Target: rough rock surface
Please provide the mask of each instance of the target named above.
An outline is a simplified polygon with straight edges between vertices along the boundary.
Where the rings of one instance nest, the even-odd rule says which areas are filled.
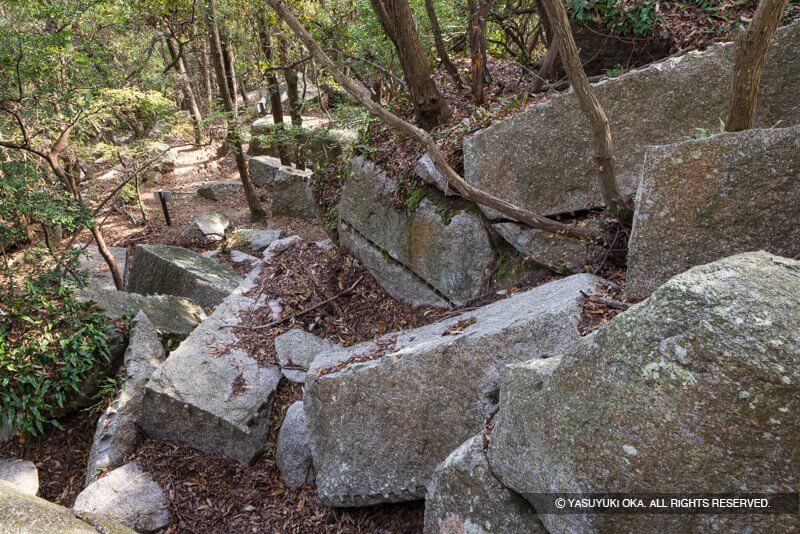
[[[142,311],[134,319],[130,333],[130,340],[124,356],[125,371],[128,377],[113,402],[103,413],[98,420],[88,462],[85,483],[88,487],[100,474],[111,467],[119,465],[133,452],[142,439],[138,424],[140,419],[145,386],[151,375],[166,358],[166,353],[154,326]]]
[[[89,246],[84,250],[85,255],[79,267],[87,272],[86,287],[111,290],[116,290],[111,272],[107,264],[95,246]],[[125,279],[127,264],[127,249],[122,247],[108,247],[115,259],[121,276]]]
[[[602,203],[593,156],[591,128],[576,101],[574,93],[570,92],[550,99],[465,138],[463,143],[465,178],[471,184],[532,212],[547,215],[579,210]],[[717,131],[728,111],[734,45],[727,43],[710,47],[702,52],[691,52],[594,85],[595,91],[609,118],[616,151],[616,168],[623,191],[633,192],[642,173],[646,147],[676,142],[696,133],[697,127]],[[795,97],[800,90],[800,21],[779,30],[772,42],[762,74],[757,120],[759,127],[770,127],[780,120],[785,127],[800,122],[800,100]]]
[[[424,280],[412,272],[402,264],[394,260],[359,234],[349,225],[340,220],[339,227],[340,244],[355,255],[364,266],[380,284],[385,291],[394,298],[415,306],[430,306],[442,308],[450,307],[450,303]]]
[[[147,295],[152,294],[163,294],[187,297],[205,307],[214,307],[231,294],[241,281],[240,276],[217,263],[194,252],[180,247],[161,245],[137,245],[128,277],[128,291]]]
[[[248,158],[250,174],[251,179],[254,185],[261,187],[269,185],[273,183],[278,170],[284,167],[279,158],[268,156],[254,156]]]
[[[238,246],[246,251],[254,253],[261,253],[265,249],[273,242],[283,237],[284,231],[280,229],[275,230],[253,229],[236,229],[233,234],[234,246]]]
[[[692,269],[671,279],[645,301],[615,318],[561,357],[510,366],[501,386],[500,418],[490,439],[489,460],[493,471],[503,483],[525,496],[538,492],[790,492],[796,490],[800,461],[800,344],[800,262],[760,252],[734,256]],[[550,532],[785,532],[796,526],[796,518],[788,515],[545,515],[539,502],[540,517]]]
[[[423,280],[439,294],[455,304],[460,305],[480,295],[487,282],[486,277],[495,258],[490,240],[479,215],[465,209],[452,213],[452,217],[442,217],[443,205],[439,206],[426,197],[421,200],[413,213],[397,209],[390,198],[398,186],[396,181],[371,162],[356,158],[353,162],[353,171],[346,180],[342,192],[340,216],[345,232],[358,235],[376,249],[371,256],[376,258],[385,254]],[[365,260],[365,264],[380,283],[387,287],[395,282],[383,273],[392,269],[368,267],[375,261]],[[370,255],[357,246],[351,251],[360,258]],[[345,245],[356,240],[350,236],[345,238]],[[435,192],[430,192],[433,199],[437,197]]]
[[[187,228],[183,232],[183,236],[214,242],[224,240],[227,229],[231,226],[228,218],[225,214],[218,212],[210,212],[198,215]]]
[[[446,195],[458,195],[453,187],[449,185],[446,177],[435,166],[429,156],[426,153],[417,163],[414,170],[417,176],[427,183],[434,186]]]
[[[245,253],[236,250],[232,250],[229,255],[232,262],[237,264],[244,263],[248,263],[253,264],[257,263],[261,261],[260,259]]]
[[[295,488],[301,485],[314,482],[314,475],[307,423],[302,401],[295,401],[287,410],[277,438],[276,449],[276,461],[286,486],[290,488]]]
[[[484,449],[484,435],[478,434],[465,442],[451,453],[434,471],[425,500],[425,516],[424,533],[429,534],[468,532],[474,534],[547,534],[535,511],[526,500],[503,485],[492,473]]]
[[[273,184],[273,195],[271,209],[271,215],[278,216],[316,218],[316,210],[311,181],[312,171],[309,169],[303,170],[287,167],[281,167],[276,173]]]
[[[83,490],[77,497],[73,508],[77,514],[93,514],[120,523],[140,532],[153,532],[168,525],[170,517],[168,499],[160,485],[138,467],[137,463],[129,463],[111,471]]]
[[[582,291],[591,291],[601,280],[590,275],[575,275],[531,290],[450,319],[413,330],[386,335],[378,340],[318,355],[306,378],[305,409],[311,438],[318,493],[325,504],[337,506],[358,506],[423,498],[433,470],[459,445],[482,429],[486,418],[496,407],[498,386],[505,364],[541,357],[570,349],[578,338]],[[348,361],[353,362],[340,369],[337,364]]]
[[[493,224],[494,229],[516,250],[525,257],[560,274],[584,272],[584,267],[592,264],[603,256],[605,249],[587,242],[574,239],[564,236],[558,236],[532,228],[528,228],[516,223],[507,222]]]
[[[272,259],[277,255],[284,251],[295,243],[303,242],[303,240],[300,236],[294,235],[289,237],[278,239],[272,242],[262,253],[262,257],[266,262]]]
[[[13,485],[0,480],[0,526],[5,534],[52,534],[56,533],[81,534],[135,534],[129,528],[95,516],[88,516],[79,518],[70,510],[35,496],[25,494],[16,490]]]
[[[189,299],[170,295],[145,295],[114,290],[83,288],[78,292],[77,297],[80,301],[94,301],[104,312],[107,317],[113,320],[122,318],[130,311],[134,316],[142,310],[161,334],[168,338],[184,338],[199,324],[205,319],[206,315],[201,306]]]
[[[237,330],[228,326],[240,324],[239,316],[242,311],[269,305],[265,298],[256,303],[254,297],[247,296],[261,270],[260,266],[255,268],[239,287],[215,309],[212,315],[190,334],[153,374],[146,387],[141,427],[150,438],[185,443],[204,452],[221,454],[247,464],[266,447],[270,412],[281,373],[278,367],[261,367],[245,349],[237,346]]]
[[[33,462],[17,459],[0,459],[0,480],[7,482],[14,486],[16,490],[24,494],[35,496],[38,492],[39,486],[38,470]]]
[[[200,197],[215,201],[219,201],[227,199],[241,192],[243,188],[241,181],[237,180],[229,180],[227,181],[217,181],[206,184],[198,188],[197,193]]]
[[[646,297],[672,276],[695,266],[737,253],[761,250],[788,257],[800,257],[800,127],[778,129],[752,130],[650,149],[640,184],[628,259],[627,296],[637,299]]]
[[[335,349],[338,345],[304,330],[296,328],[288,331],[276,337],[274,342],[277,358],[283,374],[288,380],[298,383],[304,383],[306,374],[316,356],[322,352]]]

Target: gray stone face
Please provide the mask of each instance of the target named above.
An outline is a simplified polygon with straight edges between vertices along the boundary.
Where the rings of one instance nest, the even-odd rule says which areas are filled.
[[[74,534],[134,534],[134,531],[126,527],[103,520],[89,522],[89,518],[83,521],[75,516],[70,510],[35,496],[25,494],[16,490],[13,485],[0,480],[0,524],[4,533],[11,534],[51,534],[55,533]],[[96,529],[93,524],[97,525]]]
[[[760,252],[734,256],[692,269],[669,280],[647,300],[613,319],[560,358],[511,365],[501,385],[500,418],[491,437],[489,457],[491,467],[501,481],[522,495],[540,492],[790,492],[796,488],[800,462],[800,344],[800,262]],[[796,518],[786,515],[543,515],[539,516],[550,532],[785,532],[796,526]]]
[[[295,488],[302,485],[314,482],[314,475],[309,437],[307,429],[307,423],[302,401],[297,401],[288,408],[279,432],[276,445],[276,461],[286,486],[290,488]]]
[[[145,295],[114,290],[83,288],[78,292],[77,297],[79,301],[94,301],[104,312],[107,317],[113,320],[121,319],[129,312],[134,316],[142,310],[161,334],[169,338],[184,338],[199,324],[205,319],[206,315],[201,306],[189,299],[170,295]]]
[[[265,249],[273,242],[283,237],[284,231],[280,229],[274,230],[252,229],[236,229],[233,234],[234,246],[238,246],[246,251],[253,253],[260,253]]]
[[[269,261],[296,243],[300,243],[304,240],[299,236],[295,235],[289,237],[278,239],[270,243],[270,244],[262,253],[262,257],[265,261]]]
[[[16,490],[24,494],[34,496],[38,493],[39,485],[38,470],[33,462],[17,459],[0,459],[0,480],[7,482],[14,486]]]
[[[557,273],[563,274],[584,272],[584,267],[592,265],[603,257],[605,249],[587,242],[574,239],[564,236],[555,235],[515,223],[497,223],[492,226],[516,250],[525,257]]]
[[[197,189],[197,194],[201,197],[215,201],[222,201],[240,193],[244,189],[240,180],[230,180],[228,181],[217,181],[206,184]]]
[[[80,268],[87,273],[86,287],[97,289],[117,290],[116,289],[111,272],[107,264],[95,246],[89,246],[84,251],[85,256],[81,262]],[[110,252],[114,257],[121,276],[125,279],[127,264],[127,249],[122,247],[109,247]]]
[[[138,467],[137,463],[130,463],[111,471],[82,491],[77,497],[73,508],[77,514],[93,514],[127,526],[139,532],[154,532],[169,525],[170,515],[168,499],[160,485]]]
[[[272,184],[279,169],[284,168],[279,158],[268,156],[254,156],[248,158],[249,164],[250,176],[252,181],[255,186],[263,187]]]
[[[505,364],[562,352],[571,348],[577,339],[581,305],[581,291],[591,291],[601,280],[589,275],[576,275],[534,289],[450,319],[410,331],[389,334],[373,342],[364,343],[339,351],[322,353],[315,360],[306,378],[305,409],[312,446],[318,493],[323,503],[335,506],[358,506],[423,498],[434,469],[458,446],[483,428],[485,419],[496,407],[498,386]],[[340,362],[367,357],[367,362],[355,362],[340,369],[331,367]]]
[[[753,130],[649,149],[640,185],[629,249],[626,291],[630,298],[644,298],[672,276],[695,266],[737,253],[761,250],[788,257],[800,257],[800,126],[780,129]]]
[[[276,337],[274,342],[278,360],[283,374],[288,380],[298,383],[304,383],[306,374],[316,356],[322,352],[336,348],[338,345],[303,330],[295,328]]]
[[[213,242],[221,241],[225,239],[226,230],[230,227],[230,222],[228,218],[225,214],[218,212],[211,212],[198,215],[184,231],[183,235],[187,237]]]
[[[414,306],[430,306],[442,308],[450,308],[450,303],[427,283],[403,265],[387,256],[383,252],[357,233],[348,224],[340,222],[339,227],[340,244],[355,255],[361,263],[372,275],[390,296]]]
[[[138,425],[140,421],[145,385],[154,371],[167,357],[156,329],[142,311],[134,319],[130,334],[130,340],[124,356],[125,371],[128,377],[113,402],[103,413],[98,420],[89,457],[85,481],[86,486],[95,481],[97,477],[109,468],[121,464],[128,455],[135,451],[142,438]]]
[[[232,250],[229,255],[232,262],[237,264],[246,263],[253,264],[257,263],[261,261],[260,259],[245,253],[236,250]]]
[[[453,187],[449,185],[447,178],[435,166],[429,156],[426,153],[417,163],[414,170],[416,175],[429,184],[434,186],[446,195],[458,195]]]
[[[147,295],[154,294],[174,295],[189,298],[205,307],[214,307],[231,294],[242,280],[238,275],[214,261],[184,248],[164,245],[137,245],[134,255],[128,279],[128,291]]]
[[[308,169],[302,170],[282,166],[277,172],[273,184],[273,194],[271,212],[273,216],[281,216],[307,218],[313,218],[317,217],[311,181],[312,171]]]
[[[427,198],[423,198],[413,213],[395,208],[390,198],[398,186],[396,181],[371,162],[356,157],[353,163],[353,171],[344,184],[340,209],[340,219],[365,240],[419,277],[454,304],[460,305],[480,295],[487,282],[487,276],[495,259],[490,240],[479,215],[465,210],[458,211],[447,220],[441,215],[442,209]],[[379,269],[369,269],[382,285],[393,284]],[[361,259],[362,252],[357,248],[351,251]]]
[[[236,346],[238,338],[236,329],[229,326],[241,324],[240,315],[243,311],[269,305],[264,299],[256,303],[254,298],[245,295],[253,285],[262,268],[257,266],[240,286],[185,340],[171,353],[165,362],[153,374],[146,387],[141,427],[148,436],[154,439],[184,443],[203,452],[222,454],[246,465],[266,447],[270,412],[281,373],[278,367],[263,367],[243,348]]]
[[[425,498],[425,516],[424,533],[429,534],[451,533],[460,532],[474,534],[547,534],[535,511],[526,500],[503,485],[491,472],[484,450],[484,436],[480,434],[469,439],[451,453],[435,470]]]
[[[591,129],[576,100],[573,92],[550,99],[465,138],[463,144],[466,181],[477,187],[537,214],[557,214],[603,204],[594,163]],[[609,118],[616,151],[616,168],[621,188],[627,192],[634,192],[643,168],[645,147],[676,142],[696,133],[697,127],[717,131],[726,115],[729,104],[733,57],[733,44],[715,45],[702,52],[691,52],[594,85],[595,91]],[[762,75],[757,120],[759,127],[770,127],[780,119],[785,127],[800,122],[800,99],[795,98],[800,90],[800,21],[779,30],[771,44]]]

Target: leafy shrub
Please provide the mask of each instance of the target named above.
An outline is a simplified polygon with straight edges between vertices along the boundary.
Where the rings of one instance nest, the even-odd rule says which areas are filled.
[[[628,3],[617,0],[565,0],[570,9],[573,20],[582,25],[601,23],[619,35],[634,36],[640,36],[658,24],[664,23],[663,17],[658,13],[655,0],[640,0],[636,2]]]
[[[22,294],[3,294],[0,298],[0,411],[9,425],[20,430],[20,437],[40,435],[48,424],[59,426],[56,420],[63,408],[71,401],[85,394],[80,387],[85,379],[100,365],[109,361],[110,354],[107,336],[111,328],[103,316],[85,304],[76,301],[71,289],[61,282],[56,291],[45,291],[28,282]]]

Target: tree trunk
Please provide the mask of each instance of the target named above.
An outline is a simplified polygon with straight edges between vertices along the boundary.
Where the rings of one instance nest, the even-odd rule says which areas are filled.
[[[203,84],[204,98],[204,109],[206,113],[210,112],[212,109],[212,103],[214,99],[214,85],[211,72],[212,68],[209,61],[209,57],[207,49],[207,43],[204,39],[197,42],[197,48],[199,59],[199,68]]]
[[[287,86],[287,98],[292,125],[297,126],[302,126],[302,108],[298,85],[298,77],[294,66],[291,65],[285,40],[281,39],[278,46],[279,60],[283,66],[282,70]]]
[[[559,44],[558,36],[555,34],[548,47],[546,54],[543,60],[538,74],[532,85],[531,91],[535,93],[541,91],[547,79],[554,71],[558,56]]]
[[[270,99],[270,111],[272,115],[274,125],[280,125],[284,122],[279,82],[274,69],[272,71],[274,55],[270,37],[270,30],[263,9],[258,16],[258,29],[260,49],[265,58],[268,70],[264,72]],[[280,160],[283,165],[290,165],[291,161],[288,150],[284,143],[279,143],[277,147]]]
[[[198,145],[202,144],[202,131],[201,127],[202,121],[202,117],[187,72],[184,60],[180,55],[180,50],[177,42],[171,37],[166,37],[167,47],[173,62],[177,77],[178,84],[184,97],[184,101],[188,104],[194,133],[195,144]]]
[[[729,113],[726,130],[730,132],[741,131],[753,128],[755,123],[757,102],[761,73],[770,42],[779,24],[788,4],[788,0],[762,0],[757,9],[745,35],[736,46],[736,53]]]
[[[229,115],[228,120],[227,140],[234,150],[235,159],[249,209],[253,219],[263,218],[266,214],[261,206],[250,178],[249,171],[241,140],[238,133],[239,121],[235,101],[235,92],[230,91],[229,79],[226,72],[224,55],[220,40],[220,35],[215,6],[215,0],[208,0],[207,23],[209,33],[211,53],[215,56],[213,61],[225,111]]]
[[[425,130],[447,123],[451,117],[450,109],[435,84],[414,22],[412,13],[407,0],[370,0],[374,10],[384,30],[392,42],[398,55],[412,102],[414,106],[417,124]]]
[[[486,63],[487,54],[486,49],[486,29],[488,12],[494,0],[468,0],[468,5],[470,12],[470,23],[469,38],[471,54],[471,70],[473,99],[476,105],[481,105],[485,102],[484,89],[488,79],[488,67]]]
[[[630,220],[632,212],[623,199],[616,181],[613,141],[607,116],[591,86],[582,65],[574,38],[571,31],[567,12],[562,0],[542,0],[549,22],[552,26],[554,37],[558,39],[560,56],[570,82],[583,112],[591,124],[594,134],[595,157],[602,194],[610,212],[620,219]]]
[[[345,75],[326,54],[282,0],[266,0],[269,4],[295,33],[313,55],[329,72],[339,84],[368,110],[392,127],[421,143],[437,168],[463,197],[499,211],[534,228],[558,235],[563,235],[580,239],[600,239],[598,234],[586,228],[564,224],[548,218],[528,212],[510,203],[495,197],[470,185],[450,167],[432,137],[425,131],[403,120],[371,100],[369,90]]]
[[[226,77],[228,92],[232,99],[233,103],[234,109],[238,111],[237,96],[235,64],[232,49],[229,45],[226,33],[223,31],[219,31],[219,38],[222,62]]]
[[[425,0],[425,5],[427,13],[431,26],[434,38],[437,54],[442,64],[455,84],[460,88],[463,86],[457,67],[452,63],[443,40],[441,27],[434,6],[433,0]]]

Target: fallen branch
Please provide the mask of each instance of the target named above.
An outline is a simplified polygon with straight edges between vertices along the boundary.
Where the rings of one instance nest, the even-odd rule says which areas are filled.
[[[422,144],[435,166],[460,195],[466,199],[497,210],[513,219],[524,223],[533,228],[557,235],[562,235],[578,239],[587,239],[599,241],[602,237],[600,233],[591,229],[567,225],[540,215],[533,214],[515,205],[491,195],[470,185],[451,167],[431,136],[423,130],[395,115],[371,99],[369,91],[363,86],[343,73],[323,50],[292,12],[288,5],[281,0],[267,0],[269,4],[290,28],[311,53],[330,73],[336,81],[341,85],[369,111],[397,130]]]
[[[361,283],[364,277],[360,276],[353,285],[330,298],[323,301],[315,305],[305,309],[286,317],[272,322],[254,326],[231,325],[227,325],[227,327],[233,328],[257,330],[260,329],[268,329],[294,319],[298,318],[324,306],[336,300],[341,297],[349,294],[355,290],[357,286]]]
[[[626,310],[630,308],[632,304],[623,302],[613,299],[605,297],[594,295],[590,295],[582,291],[581,292],[582,296],[588,301],[600,304],[615,309],[622,310]]]

